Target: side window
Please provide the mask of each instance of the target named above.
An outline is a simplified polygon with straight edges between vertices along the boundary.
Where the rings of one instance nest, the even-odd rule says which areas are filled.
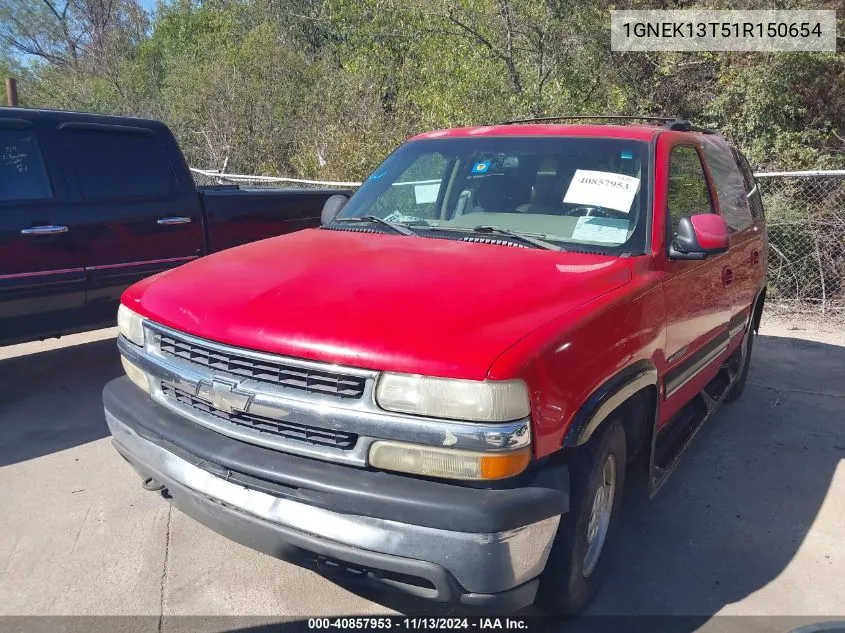
[[[704,170],[695,147],[680,145],[672,149],[669,162],[669,181],[667,199],[668,212],[671,222],[671,235],[675,234],[680,218],[686,216],[714,212],[710,198],[710,194]]]
[[[729,147],[717,138],[704,136],[701,141],[704,154],[714,180],[721,212],[732,232],[739,231],[749,227],[753,222],[744,178]]]
[[[0,129],[0,202],[26,200],[40,200],[52,198],[52,190],[39,145],[33,131],[24,129]]]
[[[759,188],[758,184],[748,163],[744,156],[738,150],[734,149],[732,151],[737,164],[743,176],[747,191],[747,197],[749,202],[751,214],[754,220],[762,220],[765,216]]]
[[[403,172],[392,185],[389,191],[380,197],[372,208],[375,215],[400,222],[404,218],[436,219],[436,203],[447,161],[440,153],[422,155]],[[370,178],[379,178],[377,173]]]
[[[167,158],[157,138],[151,133],[141,130],[136,133],[111,130],[68,129],[62,132],[66,163],[74,169],[83,198],[87,201],[99,201],[140,197],[164,197],[174,189],[174,182]]]

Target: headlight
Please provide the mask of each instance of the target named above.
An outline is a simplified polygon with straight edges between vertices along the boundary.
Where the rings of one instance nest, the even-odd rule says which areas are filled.
[[[138,367],[126,359],[125,357],[121,356],[122,365],[127,375],[131,381],[143,391],[148,394],[150,393],[150,388],[149,381],[145,373]]]
[[[382,469],[435,477],[472,480],[494,480],[513,476],[525,470],[530,461],[530,448],[525,448],[514,451],[498,453],[486,453],[426,446],[388,441],[376,441],[371,446],[369,456],[370,465]]]
[[[500,422],[520,419],[528,416],[530,411],[528,392],[525,383],[519,380],[501,381],[480,381],[449,379],[416,375],[389,373],[385,372],[379,377],[376,392],[376,399],[379,406],[386,410],[404,413],[462,420]]]
[[[144,346],[143,318],[121,303],[119,307],[117,315],[117,322],[119,333],[131,342],[139,346]]]

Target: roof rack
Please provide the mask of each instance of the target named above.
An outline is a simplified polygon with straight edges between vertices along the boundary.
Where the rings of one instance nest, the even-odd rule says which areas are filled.
[[[676,116],[625,115],[574,115],[572,116],[560,116],[529,118],[505,121],[501,125],[508,125],[526,123],[540,123],[556,121],[570,121],[591,120],[614,121],[638,120],[662,122],[664,130],[696,132],[707,134],[718,134],[717,130],[695,126],[689,121]]]
[[[694,125],[688,120],[677,119],[662,126],[668,130],[677,131],[697,132],[707,134],[718,134],[718,131],[708,128],[699,127]]]
[[[679,117],[673,116],[625,115],[575,115],[571,116],[559,116],[530,118],[511,120],[503,122],[502,125],[506,125],[524,123],[536,123],[554,121],[579,120],[649,120],[667,122],[674,122],[683,121]]]

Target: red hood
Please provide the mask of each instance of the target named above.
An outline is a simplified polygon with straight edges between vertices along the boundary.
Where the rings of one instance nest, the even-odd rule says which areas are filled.
[[[631,280],[628,259],[564,253],[437,239],[318,230],[306,230],[213,254],[137,284],[126,291],[122,301],[141,314],[180,331],[240,347],[367,368],[482,380],[494,360],[512,344],[548,321]]]

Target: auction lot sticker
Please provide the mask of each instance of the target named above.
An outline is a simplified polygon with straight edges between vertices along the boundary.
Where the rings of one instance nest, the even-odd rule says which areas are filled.
[[[612,172],[585,170],[578,169],[575,173],[562,202],[567,203],[602,207],[619,211],[628,214],[639,187],[640,179]]]

